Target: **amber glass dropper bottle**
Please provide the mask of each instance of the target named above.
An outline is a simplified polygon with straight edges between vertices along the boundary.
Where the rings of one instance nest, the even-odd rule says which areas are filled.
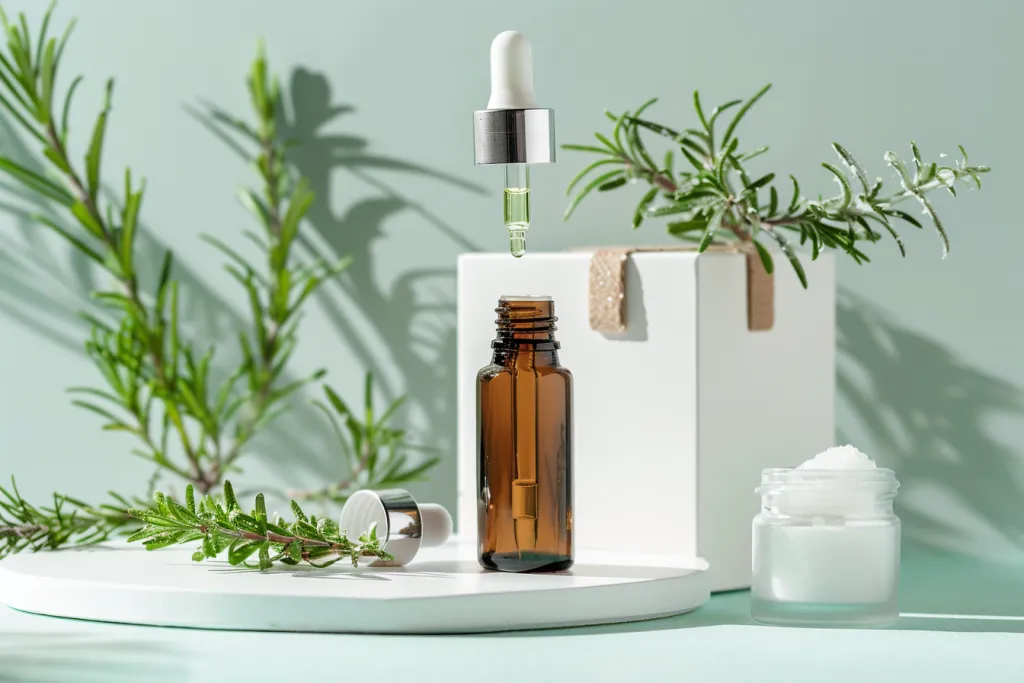
[[[479,561],[484,568],[513,572],[567,570],[572,564],[572,374],[559,364],[553,301],[547,297],[504,297],[499,300],[496,339],[492,342],[493,362],[478,372],[478,413]]]

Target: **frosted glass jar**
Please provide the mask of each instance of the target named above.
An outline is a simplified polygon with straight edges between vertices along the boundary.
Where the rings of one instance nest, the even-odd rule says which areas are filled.
[[[881,468],[850,470],[797,469],[765,469],[756,492],[762,496],[762,510],[753,520],[751,611],[753,619],[767,623],[818,626],[867,626],[891,623],[898,618],[897,592],[899,575],[901,526],[891,507],[899,485],[892,470]]]

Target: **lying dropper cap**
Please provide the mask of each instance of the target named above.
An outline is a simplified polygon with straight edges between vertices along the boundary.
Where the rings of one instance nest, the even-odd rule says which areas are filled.
[[[340,530],[351,538],[355,538],[376,523],[376,531],[384,549],[394,557],[393,561],[375,560],[369,566],[402,566],[412,561],[420,548],[439,546],[446,542],[452,533],[453,525],[450,514],[443,506],[435,504],[418,504],[410,493],[403,489],[394,489],[375,491],[363,489],[356,492],[349,498],[342,510],[339,523]]]

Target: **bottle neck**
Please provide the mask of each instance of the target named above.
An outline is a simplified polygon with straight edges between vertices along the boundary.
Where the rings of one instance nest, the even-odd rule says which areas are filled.
[[[557,352],[559,345],[554,336],[556,328],[553,301],[546,297],[517,297],[505,296],[500,299],[497,309],[496,336],[491,345],[494,350],[494,362],[502,363],[514,356],[530,354],[532,362],[538,365],[545,364],[554,366],[558,363]]]

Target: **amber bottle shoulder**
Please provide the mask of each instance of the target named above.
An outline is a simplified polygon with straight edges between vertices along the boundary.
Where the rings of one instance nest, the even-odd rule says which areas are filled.
[[[492,363],[482,368],[478,371],[477,378],[477,382],[486,382],[494,380],[504,376],[511,376],[514,368],[510,365]],[[534,369],[541,377],[556,375],[570,381],[572,380],[572,373],[566,368],[562,366],[535,366]]]
[[[489,381],[503,374],[512,374],[508,367],[498,364],[492,363],[483,367],[478,371],[477,378],[478,381]]]

